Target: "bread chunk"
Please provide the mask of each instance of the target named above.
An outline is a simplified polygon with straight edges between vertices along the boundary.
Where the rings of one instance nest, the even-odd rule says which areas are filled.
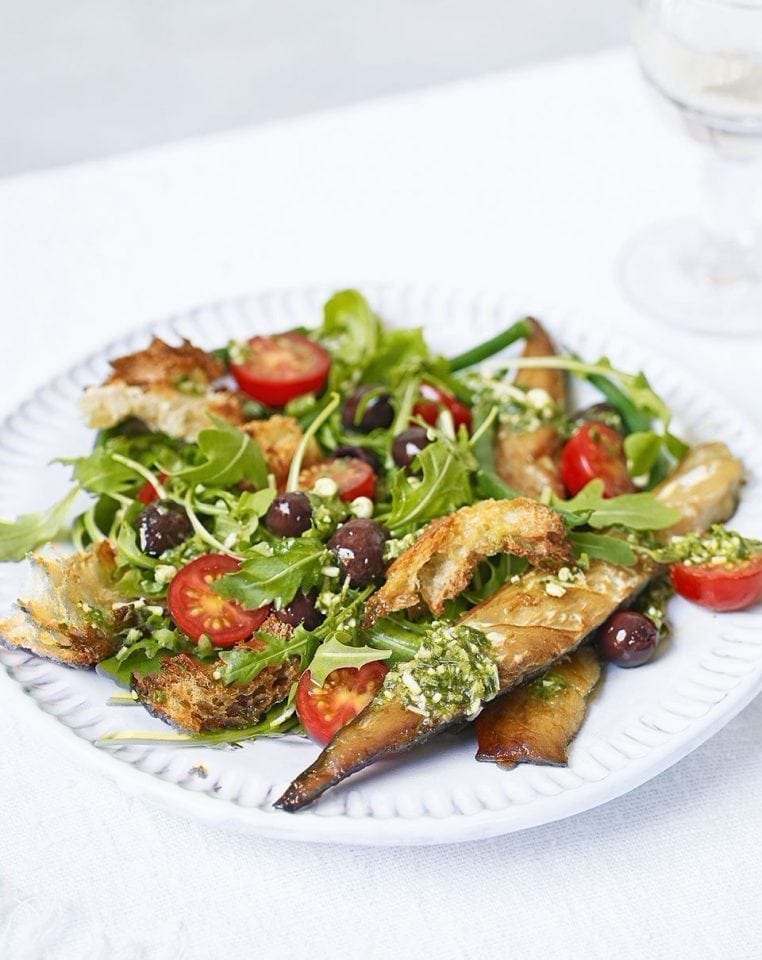
[[[364,625],[370,626],[379,618],[392,612],[413,607],[422,600],[433,613],[442,614],[446,600],[458,596],[468,585],[478,564],[485,558],[498,553],[508,553],[527,558],[532,565],[551,569],[572,562],[573,556],[562,518],[545,506],[524,497],[511,500],[487,500],[460,509],[431,523],[414,545],[401,554],[388,569],[386,583],[368,600]]]

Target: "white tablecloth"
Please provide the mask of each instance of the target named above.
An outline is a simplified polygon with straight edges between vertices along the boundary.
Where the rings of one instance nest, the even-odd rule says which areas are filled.
[[[759,384],[761,341],[691,337],[638,315],[621,300],[614,265],[624,239],[658,217],[683,214],[697,204],[697,150],[655,115],[628,53],[616,51],[592,58],[555,63],[296,120],[0,182],[0,332],[3,414],[38,384],[91,349],[137,324],[183,307],[252,289],[332,280],[344,285],[370,280],[441,281],[461,287],[525,291],[528,310],[535,299],[563,303],[659,348],[722,389],[753,417],[762,414]],[[497,840],[436,848],[373,850],[269,842],[190,822],[122,792],[111,782],[86,770],[48,731],[32,705],[6,681],[0,684],[0,958],[47,960],[166,958],[412,957],[619,958],[757,958],[762,948],[759,904],[762,771],[762,698],[678,766],[629,795],[579,817]]]

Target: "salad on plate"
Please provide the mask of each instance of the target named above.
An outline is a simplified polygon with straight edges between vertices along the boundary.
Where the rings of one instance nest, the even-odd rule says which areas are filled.
[[[642,373],[623,372],[606,360],[559,353],[539,321],[527,317],[465,353],[445,358],[430,351],[421,330],[387,327],[360,293],[345,289],[328,300],[319,326],[255,336],[208,351],[187,341],[172,345],[155,337],[145,349],[113,360],[107,381],[87,388],[80,403],[88,425],[98,431],[90,454],[69,459],[73,489],[48,511],[0,522],[0,561],[31,559],[40,583],[0,625],[1,642],[73,667],[94,669],[115,682],[113,702],[139,704],[169,725],[167,732],[116,731],[99,742],[235,745],[264,736],[307,735],[319,745],[315,762],[295,779],[275,805],[294,812],[367,764],[473,721],[480,759],[507,768],[520,763],[563,764],[606,663],[629,669],[647,663],[668,631],[667,604],[673,592],[715,611],[743,609],[762,600],[762,544],[723,526],[737,507],[744,467],[720,441],[689,446],[672,432],[670,411]],[[573,411],[568,386],[577,378],[600,392],[600,402]]]

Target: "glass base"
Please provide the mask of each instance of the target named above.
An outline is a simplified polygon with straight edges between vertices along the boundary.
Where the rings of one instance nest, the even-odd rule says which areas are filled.
[[[620,258],[620,279],[626,294],[636,307],[648,313],[689,329],[708,333],[762,335],[762,237],[748,244],[715,240],[708,236],[699,221],[685,220],[651,225],[625,245]]]

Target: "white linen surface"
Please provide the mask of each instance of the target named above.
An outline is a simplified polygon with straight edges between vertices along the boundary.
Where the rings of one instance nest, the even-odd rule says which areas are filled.
[[[133,325],[194,304],[254,289],[311,282],[361,285],[363,280],[440,281],[466,289],[525,290],[528,311],[535,297],[567,305],[663,351],[723,390],[752,417],[762,414],[759,389],[760,341],[690,336],[636,314],[620,297],[615,264],[622,245],[641,225],[693,210],[698,201],[698,150],[656,116],[628,52],[613,51],[140,153],[0,182],[0,342],[4,362],[0,411],[5,414],[37,384]],[[0,957],[4,960],[97,960],[315,957],[566,958],[757,958],[762,952],[760,837],[762,697],[680,765],[623,798],[575,818],[500,839],[434,848],[383,849],[312,846],[262,840],[189,821],[121,791],[59,742],[32,704],[3,676],[0,681]]]

